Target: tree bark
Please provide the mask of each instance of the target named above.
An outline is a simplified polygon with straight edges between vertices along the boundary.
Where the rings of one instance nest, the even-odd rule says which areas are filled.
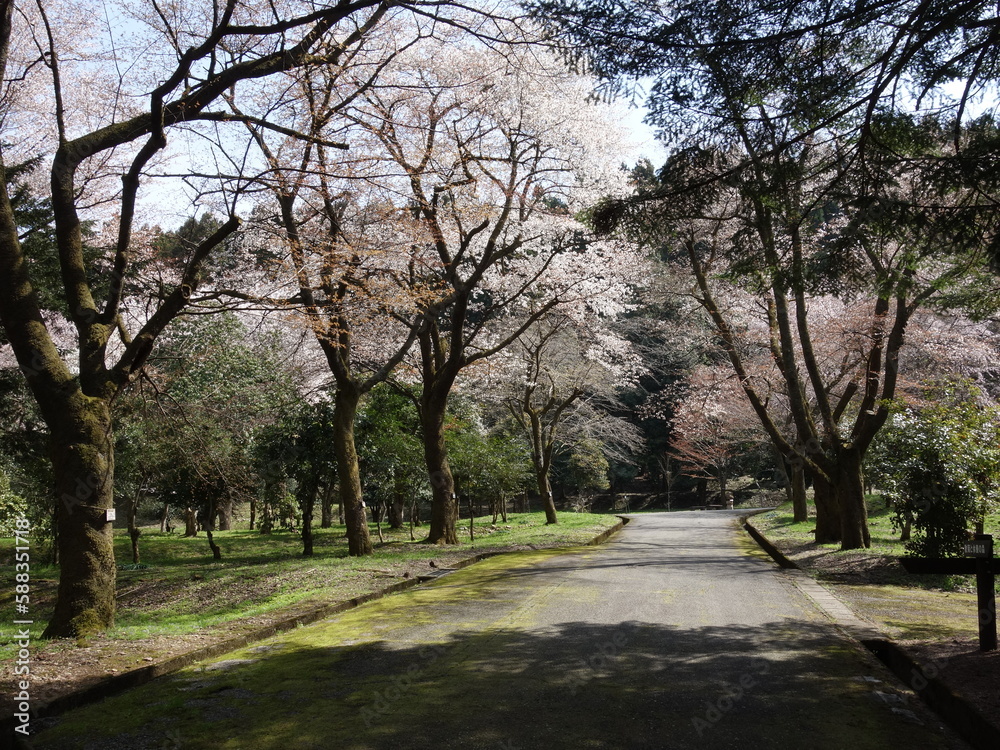
[[[536,475],[538,488],[546,518],[546,524],[557,524],[558,521],[552,488],[549,480],[548,467],[540,467],[536,466]]]
[[[454,490],[454,480],[448,461],[444,435],[444,426],[447,404],[446,399],[427,399],[422,404],[420,417],[422,426],[425,461],[432,488],[432,503],[429,535],[426,541],[433,544],[458,544],[457,528],[458,510]]]
[[[401,491],[397,491],[394,496],[392,501],[389,506],[389,527],[396,530],[404,528],[404,513],[405,497]]]
[[[128,511],[128,531],[131,545],[132,561],[137,566],[140,562],[139,539],[141,534],[141,530],[136,524],[137,509],[139,500],[138,491],[129,506]]]
[[[813,476],[814,492],[814,498],[816,509],[816,536],[815,541],[822,544],[840,542],[842,533],[841,514],[839,499],[835,487],[824,477],[818,473]]]
[[[333,524],[333,498],[337,488],[336,483],[333,477],[328,477],[323,490],[321,508],[321,528],[331,528]]]
[[[841,507],[841,549],[846,550],[870,547],[867,506],[865,497],[861,451],[854,449],[847,449],[838,452],[836,468],[836,493]]]
[[[232,517],[233,505],[232,500],[227,498],[216,503],[217,530],[222,531],[229,531],[232,527]]]
[[[369,533],[366,510],[363,502],[358,459],[354,435],[354,425],[361,393],[355,387],[337,387],[333,421],[333,440],[336,457],[339,486],[339,496],[344,515],[350,556],[360,556],[372,554],[373,548]]]
[[[71,399],[69,418],[63,429],[53,430],[53,439],[57,440],[70,429],[73,440],[56,442],[52,454],[56,492],[60,577],[56,607],[42,637],[79,637],[103,631],[114,625],[116,568],[113,549],[112,524],[105,520],[106,511],[113,507],[113,484],[114,462],[110,411],[105,400],[82,397]]]
[[[549,476],[553,446],[544,439],[540,413],[532,408],[527,399],[523,407],[529,419],[532,448],[532,456],[536,477],[536,481],[546,519],[546,525],[558,524],[553,494]]]
[[[791,466],[791,472],[788,478],[791,496],[793,511],[793,521],[796,523],[802,523],[808,521],[808,508],[806,492],[805,470],[801,465]]]

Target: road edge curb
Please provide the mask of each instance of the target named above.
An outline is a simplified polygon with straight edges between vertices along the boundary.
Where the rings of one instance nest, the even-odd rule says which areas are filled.
[[[259,641],[358,607],[364,604],[433,581],[416,577],[403,580],[377,590],[342,601],[320,605],[242,634],[205,646],[199,647],[167,659],[103,679],[87,688],[60,696],[31,708],[31,721],[53,718],[70,710],[94,703],[148,683],[155,679],[181,670],[192,664],[242,648]],[[490,558],[511,554],[521,550],[503,550],[476,554],[450,565],[449,570],[458,570]],[[30,750],[31,744],[15,735],[16,719],[12,716],[0,721],[0,739],[14,736],[14,747]],[[601,544],[620,531],[630,519],[618,515],[619,522],[579,546],[595,546]],[[0,747],[7,746],[0,741]]]
[[[939,669],[922,665],[902,647],[859,618],[833,593],[815,581],[797,564],[788,558],[769,540],[747,520],[749,515],[740,519],[744,528],[755,542],[774,559],[777,564],[794,576],[795,585],[812,600],[844,631],[868,650],[893,674],[910,689],[952,729],[977,750],[994,750],[1000,746],[1000,729],[990,722],[978,709],[936,677]]]

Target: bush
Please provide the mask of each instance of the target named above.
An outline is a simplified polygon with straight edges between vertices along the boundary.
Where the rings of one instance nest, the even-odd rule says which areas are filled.
[[[907,552],[912,555],[935,557],[960,555],[970,528],[982,522],[991,507],[1000,478],[1000,412],[994,408],[984,408],[969,400],[960,403],[944,402],[920,409],[905,408],[892,415],[869,456],[869,476],[880,484],[891,503],[896,530],[912,527],[912,536],[906,543]]]
[[[11,492],[9,479],[4,472],[0,469],[0,536],[12,536],[16,528],[17,519],[28,517],[28,505],[25,499]]]

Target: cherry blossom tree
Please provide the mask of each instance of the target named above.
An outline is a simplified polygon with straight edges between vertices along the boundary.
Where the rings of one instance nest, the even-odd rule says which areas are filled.
[[[627,283],[609,283],[603,295],[596,294],[575,304],[565,303],[551,310],[505,350],[492,358],[481,374],[472,373],[477,392],[506,408],[529,442],[536,485],[549,525],[558,522],[551,483],[551,472],[558,448],[569,446],[587,439],[637,450],[643,440],[632,425],[613,415],[624,410],[618,398],[619,390],[633,384],[642,370],[641,360],[630,344],[613,330],[614,318],[594,314],[594,308],[602,308],[602,296],[611,306],[625,308],[630,294]],[[613,261],[606,268],[609,277],[615,277]]]
[[[671,424],[672,436],[670,453],[677,459],[688,475],[699,479],[715,479],[718,483],[720,496],[726,497],[732,468],[756,446],[767,440],[759,421],[730,370],[701,366],[690,373],[685,383],[685,396],[676,408]]]
[[[326,6],[300,0],[150,4],[50,0],[27,4],[0,2],[0,70],[3,74],[3,152],[0,177],[0,316],[6,336],[51,433],[56,490],[61,568],[57,605],[45,633],[50,636],[71,636],[104,629],[113,623],[115,568],[107,510],[112,509],[114,457],[110,404],[138,373],[158,336],[185,307],[199,285],[206,258],[238,229],[237,194],[227,196],[228,218],[190,253],[176,282],[164,288],[147,316],[131,329],[126,324],[125,299],[139,240],[135,231],[143,187],[168,188],[155,175],[189,176],[202,170],[184,164],[185,152],[197,161],[207,153],[193,145],[236,136],[242,118],[220,105],[224,97],[253,98],[265,90],[264,80],[312,61],[321,41],[335,36],[338,44],[324,48],[325,62],[332,66],[390,14],[410,12],[434,17],[447,11],[447,3],[356,0]],[[6,169],[40,155],[47,161],[47,179],[36,179],[51,200],[61,273],[61,290],[75,332],[76,348],[68,357],[58,350],[39,302],[37,280],[23,249],[20,227],[7,190]],[[84,255],[83,226],[93,216],[112,218],[118,231],[104,255],[106,288],[102,292]],[[255,122],[261,128],[283,128],[265,118]]]
[[[588,284],[600,282],[601,267],[574,267],[575,277],[559,275],[556,269],[569,269],[587,231],[572,215],[604,189],[623,183],[618,164],[623,143],[607,107],[587,102],[591,82],[569,73],[540,47],[515,45],[503,53],[457,40],[417,46],[401,55],[352,104],[347,116],[368,134],[369,143],[357,146],[374,155],[379,184],[395,193],[397,220],[390,228],[407,264],[400,278],[411,290],[420,291],[418,317],[395,316],[416,336],[416,357],[411,368],[420,386],[418,400],[426,464],[433,490],[429,542],[456,544],[457,506],[444,436],[448,397],[462,370],[503,350],[564,297],[583,295]],[[537,304],[521,315],[530,300]]]
[[[961,305],[969,289],[984,289],[984,254],[997,229],[978,192],[933,180],[912,160],[889,150],[861,165],[841,161],[835,147],[807,141],[792,155],[779,153],[760,120],[747,127],[741,146],[726,151],[695,149],[677,154],[659,176],[673,194],[679,185],[689,185],[688,201],[649,196],[628,204],[609,202],[601,211],[610,222],[629,213],[658,238],[669,234],[693,276],[696,297],[708,314],[746,396],[774,445],[789,459],[812,471],[817,501],[817,541],[840,541],[845,549],[869,545],[862,475],[863,455],[888,415],[887,403],[895,396],[900,380],[899,357],[914,312],[934,301]],[[748,367],[748,341],[767,349],[783,387],[782,409],[792,416],[791,431],[783,425],[766,393],[771,386]],[[741,319],[730,314],[735,291],[756,300],[756,309]],[[910,149],[936,148],[934,134],[910,132]],[[855,181],[881,186],[874,201]],[[841,335],[830,335],[839,323]]]

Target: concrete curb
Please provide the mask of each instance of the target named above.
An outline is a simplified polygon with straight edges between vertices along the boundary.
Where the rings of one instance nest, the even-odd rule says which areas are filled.
[[[908,653],[894,642],[886,639],[870,639],[861,642],[903,682],[911,689],[950,726],[977,750],[996,750],[1000,745],[1000,729],[983,716],[977,709],[935,676],[939,671],[933,665],[929,668],[921,665]]]
[[[742,522],[749,535],[792,577],[796,587],[817,604],[841,629],[864,646],[884,664],[899,680],[915,692],[927,706],[936,712],[938,716],[977,750],[995,750],[1000,747],[1000,730],[988,720],[971,704],[936,677],[939,671],[936,666],[926,667],[920,664],[901,647],[871,625],[860,619],[831,592],[815,581],[795,563],[782,553],[743,517]]]
[[[387,596],[404,591],[434,579],[426,576],[403,580],[380,589],[345,601],[319,605],[243,634],[192,650],[171,658],[104,679],[87,688],[55,698],[45,703],[32,705],[32,720],[53,717],[72,709],[93,703],[147,683],[156,678],[176,672],[192,664],[227,653],[303,625],[307,625]],[[513,552],[508,550],[479,553],[459,561],[444,570],[449,572],[461,569],[481,561]],[[581,546],[599,545],[621,530],[629,519],[619,516],[619,522]],[[5,747],[5,739],[15,737],[14,728],[18,724],[12,716],[0,721],[0,747]]]
[[[784,569],[800,569],[796,563],[788,558],[746,519],[750,516],[745,516],[740,519],[743,527],[760,547],[771,556],[780,567]]]

